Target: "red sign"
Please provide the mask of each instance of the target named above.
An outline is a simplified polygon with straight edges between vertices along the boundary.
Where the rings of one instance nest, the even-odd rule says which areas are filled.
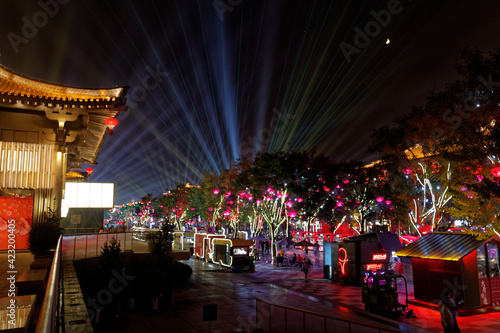
[[[0,250],[17,249],[28,249],[28,241],[32,223],[33,201],[33,197],[30,196],[26,197],[0,196]]]
[[[480,292],[481,306],[488,306],[491,304],[490,301],[490,291],[488,278],[479,278],[479,286]]]
[[[497,306],[500,305],[500,277],[498,276],[496,277],[492,277],[490,278],[491,290],[491,302],[493,306]]]
[[[385,253],[383,254],[373,254],[372,259],[375,260],[386,260],[387,258],[387,254]]]
[[[383,264],[377,264],[371,263],[373,264],[367,264],[366,270],[372,271],[377,270],[379,270],[383,268]]]

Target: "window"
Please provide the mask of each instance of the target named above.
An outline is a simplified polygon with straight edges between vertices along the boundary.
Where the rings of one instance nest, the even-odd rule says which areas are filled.
[[[490,242],[486,244],[486,245],[488,261],[488,265],[489,277],[498,277],[499,275],[499,267],[498,262],[499,264],[498,249],[498,244],[494,242]]]

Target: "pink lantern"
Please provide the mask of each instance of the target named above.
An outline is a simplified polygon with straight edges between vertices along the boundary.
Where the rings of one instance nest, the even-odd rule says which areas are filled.
[[[282,193],[278,193],[277,196],[278,198],[282,198],[283,194],[282,196]]]
[[[462,191],[466,191],[469,190],[465,187],[462,187],[461,190]]]
[[[485,178],[481,175],[477,175],[476,177],[477,177],[478,182],[480,182]]]
[[[229,201],[229,204],[232,205],[234,204],[234,201],[230,200],[232,201]]]
[[[213,193],[217,195],[219,192],[219,190],[218,189],[214,189],[213,192]]]
[[[288,213],[289,217],[293,218],[297,216],[297,213],[293,211]]]
[[[348,184],[349,182],[349,180],[347,179],[343,181],[345,183],[343,184]]]
[[[251,195],[247,195],[247,199],[250,201],[254,200],[253,199],[253,196]]]
[[[226,210],[226,212],[225,210],[223,214],[226,216],[230,215],[230,211]]]
[[[384,198],[382,197],[377,197],[376,200],[379,204],[380,203],[384,201]]]
[[[412,172],[411,169],[407,168],[405,169],[403,169],[403,173],[406,175],[412,174],[410,173]]]
[[[286,204],[288,207],[292,207],[293,203],[292,201],[287,201]]]
[[[492,169],[491,168],[491,172],[493,176],[498,178],[499,176],[500,178],[500,167],[496,167]]]
[[[268,201],[273,200],[271,199],[273,198],[269,197],[264,198]]]
[[[339,189],[341,188],[340,185],[337,185],[336,188]]]
[[[209,211],[213,211],[213,208],[211,207],[208,208]]]
[[[387,200],[385,201],[386,205],[390,205],[391,203],[391,201],[389,200]]]
[[[343,202],[339,201],[340,202],[337,202],[336,206],[338,207],[342,207],[344,205]]]
[[[262,201],[259,199],[257,199],[256,202],[259,206],[260,205]]]
[[[303,200],[302,198],[301,198],[297,198],[297,200],[299,203],[304,201]]]
[[[329,188],[325,186],[323,187],[326,192],[329,192],[330,190],[330,188]]]

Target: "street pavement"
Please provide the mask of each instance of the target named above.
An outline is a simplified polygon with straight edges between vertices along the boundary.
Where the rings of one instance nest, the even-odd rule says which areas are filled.
[[[210,326],[211,332],[237,332],[237,328],[244,332],[251,332],[256,326],[256,298],[269,302],[349,320],[409,332],[442,332],[438,310],[434,308],[409,304],[417,318],[389,318],[365,312],[364,305],[361,301],[361,287],[336,284],[329,280],[323,278],[323,270],[320,259],[309,253],[314,263],[307,283],[304,279],[304,272],[286,267],[276,267],[270,263],[270,256],[257,261],[255,273],[235,273],[221,267],[195,259],[182,261],[193,268],[193,274],[188,284],[177,289],[175,293],[173,306],[161,305],[158,311],[146,311],[139,309],[132,311],[122,309],[119,318],[104,320],[94,326],[95,332],[108,332],[112,331],[149,333],[150,332],[208,332]],[[500,332],[500,313],[492,312],[465,317],[458,317],[459,328],[464,333]],[[7,256],[0,253],[0,288],[2,297],[6,297],[7,285],[5,278]],[[203,305],[217,304],[217,320],[209,323],[203,321]],[[28,268],[33,258],[30,253],[18,253],[16,260],[20,273],[23,268]],[[414,298],[411,293],[408,298]]]

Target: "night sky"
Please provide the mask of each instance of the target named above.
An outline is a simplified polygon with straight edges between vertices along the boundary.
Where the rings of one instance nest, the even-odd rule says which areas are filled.
[[[124,204],[150,193],[156,196],[180,183],[198,184],[205,171],[216,172],[229,167],[236,158],[253,156],[256,151],[299,150],[313,149],[338,161],[354,159],[369,161],[366,149],[371,129],[390,124],[396,115],[405,113],[414,105],[421,105],[429,93],[443,89],[445,83],[456,79],[454,64],[465,46],[487,51],[500,47],[500,2],[496,0],[424,1],[303,1],[213,0],[146,1],[66,0],[18,1],[2,0],[0,4],[0,63],[21,74],[73,86],[95,88],[121,86],[129,86],[128,103],[129,111],[118,116],[119,124],[100,150],[91,182],[116,182],[116,204]],[[359,31],[369,33],[364,40]],[[34,23],[35,30],[27,28]]]

